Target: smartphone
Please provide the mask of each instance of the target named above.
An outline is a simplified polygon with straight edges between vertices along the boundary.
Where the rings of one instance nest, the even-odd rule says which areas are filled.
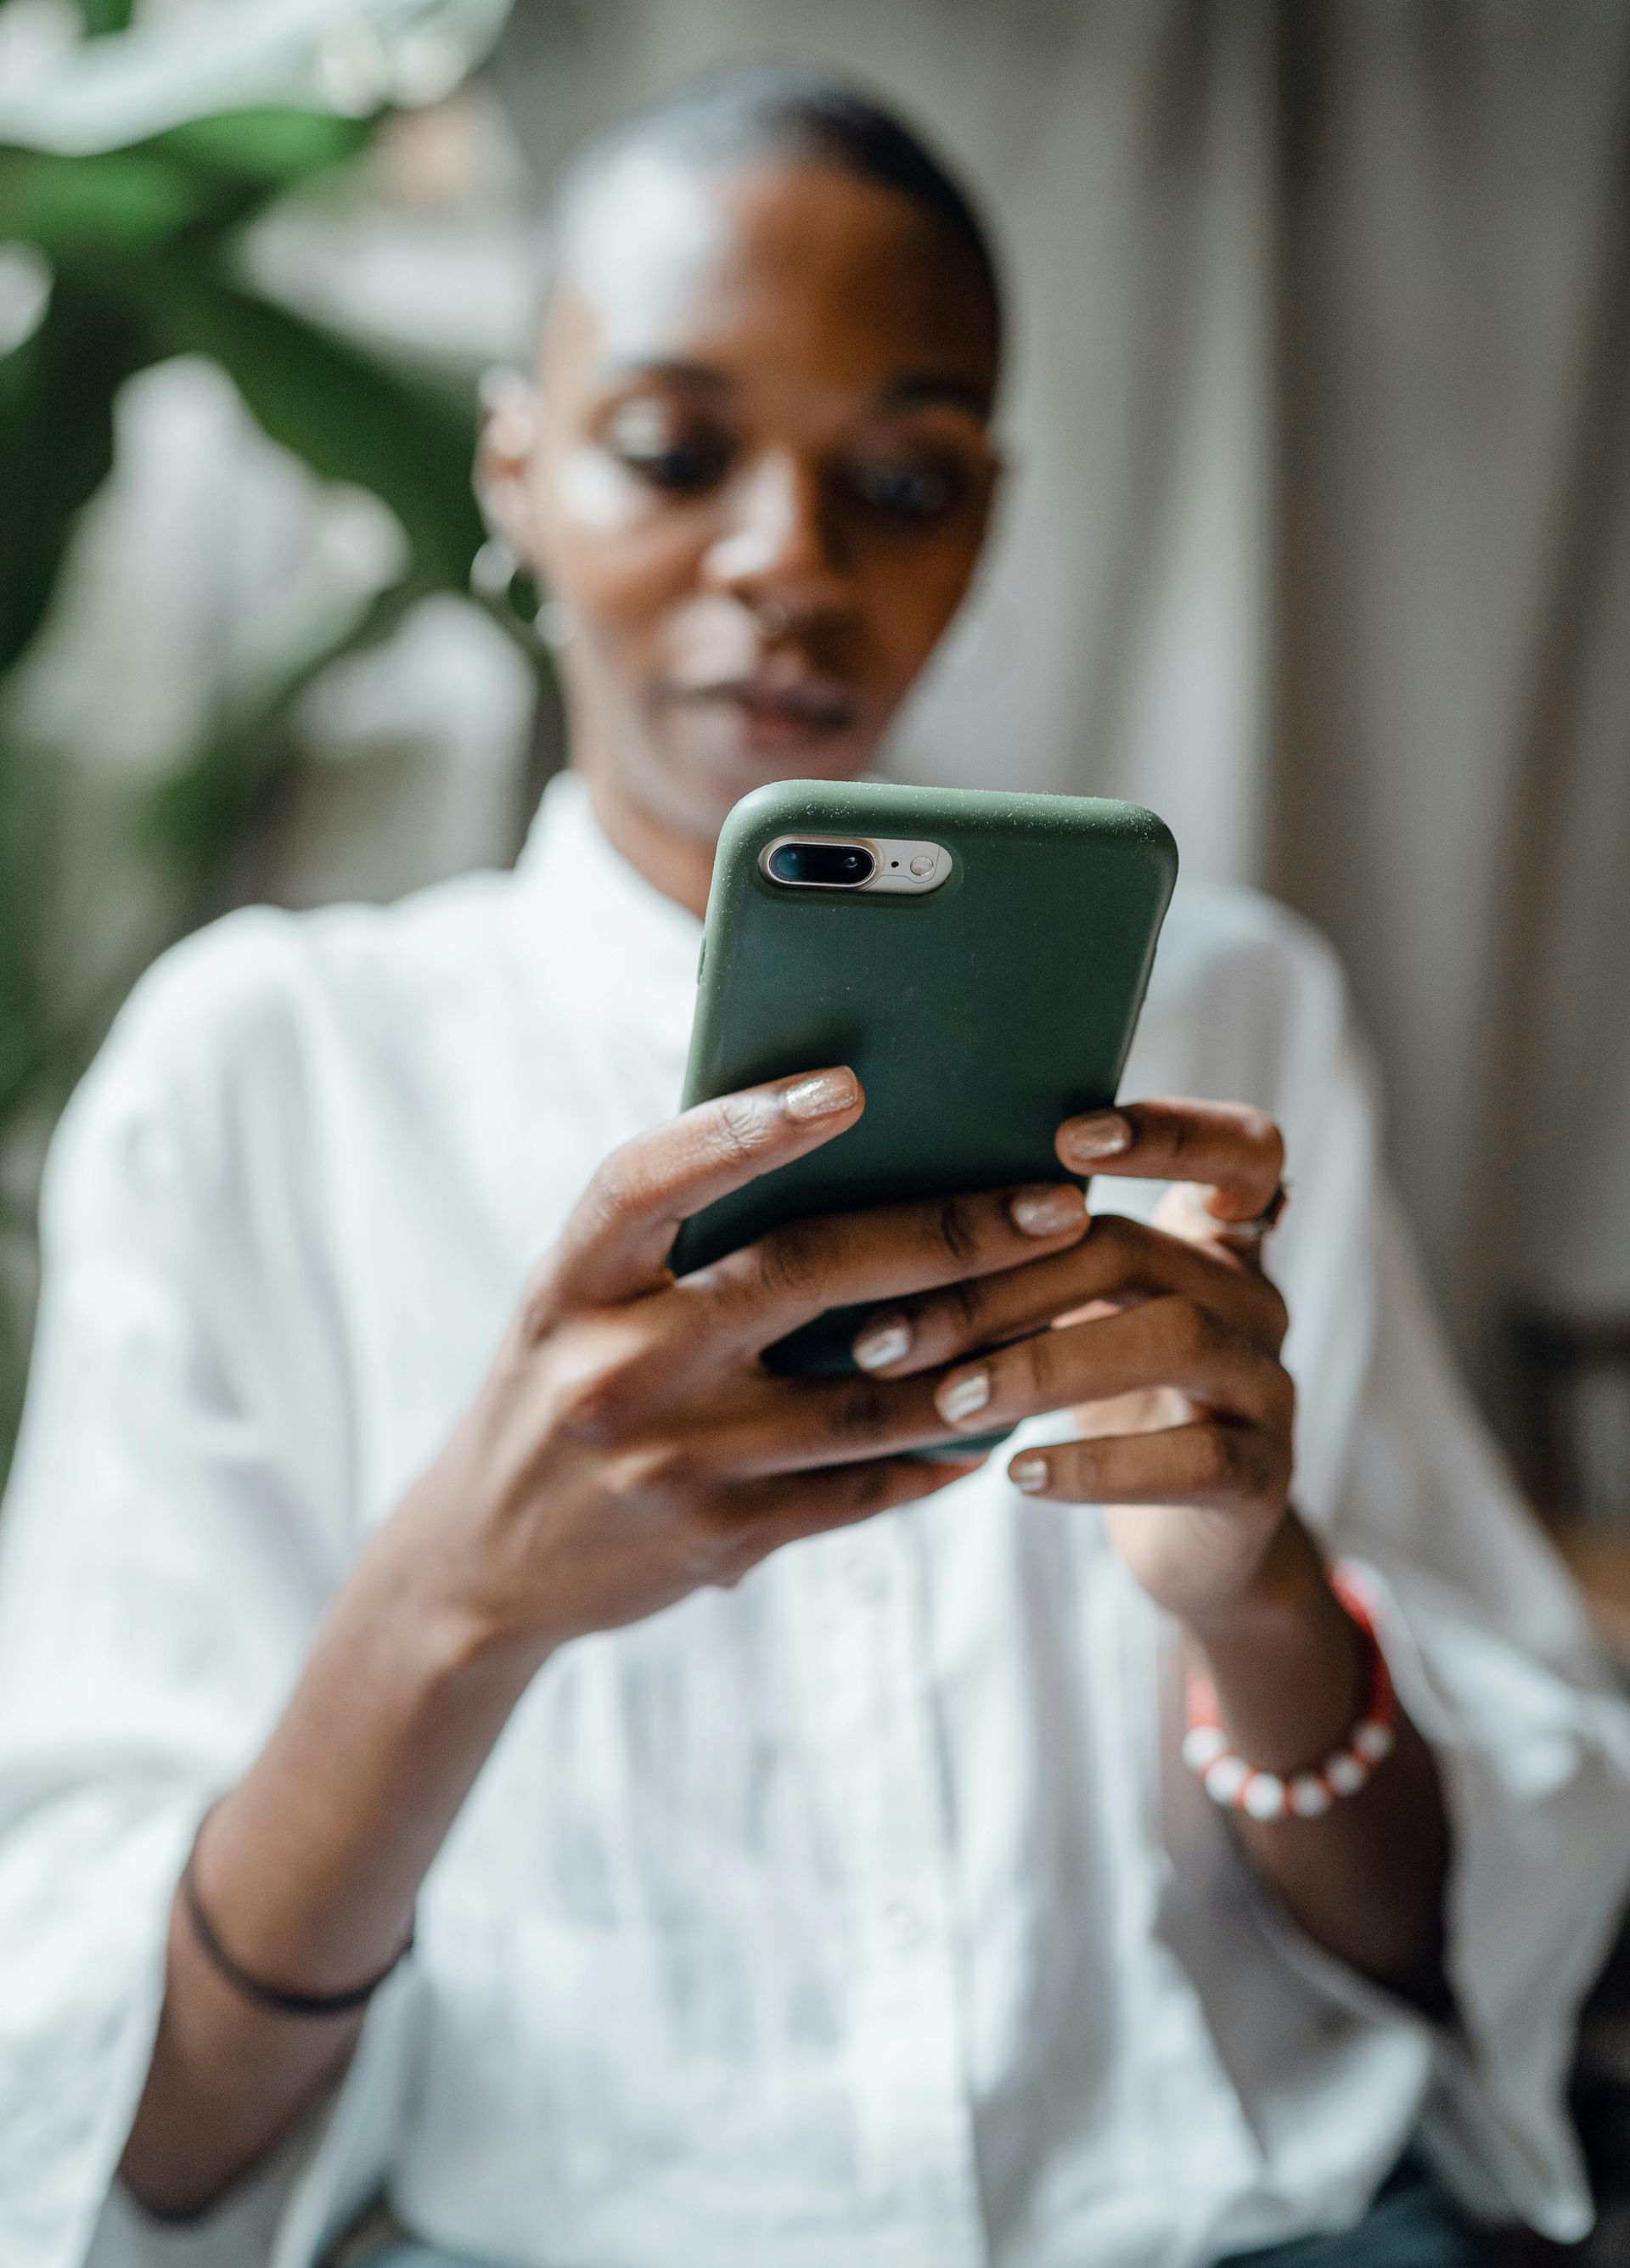
[[[1098,799],[858,783],[783,781],[753,792],[731,809],[720,836],[709,902],[684,1097],[685,1107],[797,1071],[848,1064],[863,1081],[867,1104],[858,1124],[822,1147],[718,1201],[681,1226],[669,1263],[683,1275],[793,1219],[1064,1177],[1053,1143],[1062,1119],[1114,1101],[1178,869],[1175,840],[1157,815],[1136,805]],[[827,1375],[854,1367],[849,1347],[865,1309],[833,1310],[771,1348],[765,1360],[781,1372]]]

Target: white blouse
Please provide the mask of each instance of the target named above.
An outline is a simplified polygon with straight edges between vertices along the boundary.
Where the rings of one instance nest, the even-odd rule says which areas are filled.
[[[517,2268],[1171,2268],[1353,2220],[1418,2128],[1466,2197],[1574,2236],[1590,2211],[1560,2096],[1575,2008],[1630,1872],[1630,1729],[1563,1576],[1525,1517],[1450,1373],[1379,1176],[1369,1078],[1330,953],[1289,915],[1245,894],[1178,891],[1126,1087],[1253,1100],[1283,1123],[1297,1195],[1272,1253],[1295,1319],[1287,1357],[1300,1388],[1298,1504],[1335,1545],[1374,1571],[1396,1683],[1441,1761],[1455,1823],[1451,1957],[1462,2027],[1442,2035],[1318,1953],[1278,1912],[1176,1753],[1182,1705],[1175,1631],[1122,1574],[1091,1510],[1034,1505],[989,1469],[929,1503],[784,1550],[740,1585],[565,1649],[537,1677],[423,1885],[415,1953],[376,2000],[349,2074],[268,2169],[201,2226],[165,2232],[121,2197],[114,2175],[151,2050],[170,1895],[202,1809],[257,1753],[365,1529],[385,1516],[476,1386],[524,1277],[609,1148],[675,1109],[689,1026],[699,928],[616,857],[570,777],[553,785],[518,873],[476,875],[384,909],[237,913],[170,953],[140,985],[59,1130],[47,1180],[45,1293],[26,1423],[0,1535],[0,2260],[8,2268],[220,2262],[306,2268],[380,2189],[415,2234]],[[1147,1211],[1154,1189],[1108,1182],[1096,1201]]]

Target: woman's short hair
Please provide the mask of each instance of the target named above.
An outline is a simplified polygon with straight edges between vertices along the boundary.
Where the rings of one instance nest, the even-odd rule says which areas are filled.
[[[590,142],[567,166],[553,202],[550,237],[556,246],[570,234],[575,218],[623,158],[649,152],[721,170],[760,158],[827,166],[898,192],[935,219],[967,254],[988,307],[994,351],[1001,353],[1003,294],[992,239],[972,197],[921,135],[858,85],[802,66],[766,63],[729,69],[681,84],[623,119]]]

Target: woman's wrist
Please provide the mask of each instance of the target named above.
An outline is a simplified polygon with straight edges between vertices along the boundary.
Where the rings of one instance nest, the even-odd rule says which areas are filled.
[[[342,2061],[362,2018],[360,2008],[301,2021],[288,2003],[311,2014],[324,2002],[347,2001],[393,1965],[411,1934],[415,1903],[424,1874],[535,1666],[538,1655],[483,1645],[481,1627],[425,1580],[424,1536],[390,1521],[370,1540],[331,1605],[276,1727],[246,1776],[211,1810],[200,1834],[173,1912],[164,2012],[148,2080],[123,2158],[124,2178],[150,2212],[189,2214],[212,2203]]]
[[[393,1533],[389,1521],[371,1540],[332,1603],[280,1721],[250,1772],[217,1806],[203,1837],[198,1887],[212,1921],[244,1970],[319,1994],[343,1990],[388,1961],[407,1935],[419,1882],[537,1665],[536,1653],[481,1646],[457,1611],[444,1611],[415,1575],[411,1535]],[[268,1876],[261,1855],[275,1846],[283,1858]]]
[[[1248,1584],[1225,1610],[1187,1624],[1216,1695],[1223,1723],[1238,1753],[1267,1771],[1296,1771],[1327,1753],[1351,1730],[1365,1704],[1370,1643],[1333,1589],[1320,1553],[1296,1513],[1288,1512]]]
[[[476,1543],[444,1501],[434,1467],[408,1491],[397,1508],[369,1541],[347,1584],[352,1611],[379,1632],[425,1702],[494,1689],[511,1691],[511,1706],[554,1650],[554,1642],[518,1615],[516,1589],[481,1565]]]

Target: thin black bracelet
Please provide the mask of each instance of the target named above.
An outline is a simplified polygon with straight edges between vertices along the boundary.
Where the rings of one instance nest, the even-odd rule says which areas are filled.
[[[414,1946],[414,1932],[411,1926],[406,1940],[385,1967],[362,1984],[339,1992],[319,1994],[289,1991],[263,1983],[242,1970],[223,1946],[202,1907],[195,1875],[195,1844],[180,1877],[180,1888],[188,1920],[200,1948],[221,1977],[251,2004],[266,2012],[291,2017],[322,2018],[353,2013],[365,2005]]]

